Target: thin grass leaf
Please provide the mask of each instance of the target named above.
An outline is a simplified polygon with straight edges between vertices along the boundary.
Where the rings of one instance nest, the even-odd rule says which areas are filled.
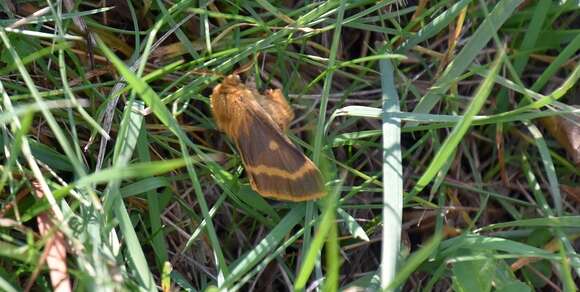
[[[553,2],[550,0],[541,0],[537,5],[534,10],[533,15],[530,21],[520,47],[520,51],[524,51],[533,49],[536,45],[537,41],[540,36],[541,30],[548,13],[550,7]],[[527,63],[529,58],[529,54],[518,54],[514,62],[514,67],[519,74],[522,73],[524,68]]]
[[[367,242],[370,240],[367,234],[364,230],[353,217],[341,208],[337,208],[337,213],[345,222],[346,227],[350,234],[355,238],[357,238]]]
[[[462,120],[454,128],[442,145],[440,151],[438,151],[432,161],[414,187],[410,194],[405,200],[408,201],[421,191],[437,174],[446,161],[450,159],[456,148],[472,123],[474,117],[477,112],[479,112],[485,101],[491,92],[494,78],[498,73],[503,55],[502,51],[497,57],[492,67],[491,72],[483,82],[476,92],[472,101],[466,110]]]
[[[193,162],[187,152],[185,143],[197,149],[193,143],[189,140],[174,118],[151,88],[134,74],[121,62],[116,55],[107,48],[103,42],[97,39],[97,43],[104,53],[129,83],[132,84],[133,88],[153,111],[159,120],[163,122],[179,139],[187,169],[194,186],[196,195],[202,211],[202,215],[208,220],[206,227],[213,250],[216,254],[217,261],[222,275],[227,275],[227,267],[213,224],[210,219],[209,210],[201,189],[197,176],[193,167]]]
[[[3,31],[15,34],[39,38],[50,39],[54,41],[60,41],[64,40],[73,41],[84,41],[83,37],[66,34],[62,38],[51,33],[47,33],[35,31],[27,30],[16,28],[4,27],[6,28],[2,28]]]
[[[106,183],[112,179],[118,178],[120,180],[124,180],[132,178],[138,178],[154,176],[167,173],[168,172],[185,167],[186,164],[185,159],[181,158],[177,159],[140,163],[136,163],[129,165],[112,167],[98,171],[81,178],[73,184],[75,186],[80,187],[87,186],[94,184]]]
[[[476,232],[485,231],[502,228],[515,227],[576,227],[580,227],[580,216],[564,216],[560,217],[552,217],[542,218],[524,219],[515,221],[498,223],[488,225],[481,228],[475,231]]]
[[[281,20],[291,25],[295,24],[295,21],[283,13],[269,2],[264,0],[256,0],[256,2],[266,10],[268,11]]]
[[[148,264],[141,246],[140,241],[135,231],[119,190],[120,181],[118,177],[109,179],[107,185],[107,190],[104,195],[104,209],[107,214],[113,211],[118,222],[126,244],[128,260],[128,264],[132,269],[136,271],[142,289],[150,291],[155,291],[155,283]],[[143,106],[131,99],[125,108],[124,115],[120,123],[119,135],[115,145],[113,157],[113,167],[122,167],[127,165],[133,155],[138,139],[143,120],[143,116],[136,111]],[[135,103],[135,108],[132,107]]]
[[[574,276],[571,271],[572,269],[570,265],[571,257],[564,252],[569,249],[564,246],[564,244],[561,244],[559,249],[561,258],[560,265],[561,263],[560,277],[563,281],[565,289],[565,291],[578,291],[577,283],[575,283]],[[578,271],[578,266],[575,270]]]
[[[457,250],[465,248],[469,249],[485,251],[492,250],[507,252],[519,256],[533,256],[545,258],[553,258],[553,254],[542,249],[526,244],[502,238],[484,236],[473,234],[468,234],[466,235],[446,240],[441,243],[441,250],[437,257],[446,257],[456,252]]]
[[[560,68],[566,62],[580,49],[580,34],[577,34],[575,38],[570,42],[550,64],[536,80],[531,87],[531,91],[538,91],[545,86],[545,85]]]
[[[64,20],[71,19],[75,17],[81,17],[95,15],[100,13],[104,13],[115,8],[113,7],[104,7],[90,10],[73,12],[74,13],[62,13],[58,15],[58,19]],[[47,22],[51,22],[55,21],[55,17],[52,15],[41,15],[37,16],[27,17],[26,24],[34,24]],[[0,19],[0,25],[5,26],[10,26],[22,19]]]
[[[163,16],[156,25],[156,29],[161,29],[161,26],[166,22],[171,26],[180,42],[188,53],[194,58],[199,58],[199,54],[197,53],[195,48],[192,43],[187,36],[179,26],[185,22],[182,21],[191,18],[189,17],[182,19],[178,22],[174,20],[176,12],[185,9],[181,6],[190,6],[192,1],[182,1],[168,9],[165,6],[164,2],[157,0],[156,2]],[[146,46],[147,49],[150,46]]]
[[[303,258],[302,265],[297,276],[294,288],[294,291],[300,291],[304,290],[307,282],[310,277],[323,246],[327,239],[328,234],[331,233],[332,226],[336,224],[335,222],[336,210],[340,183],[331,193],[327,195],[326,199],[324,200],[325,206],[322,216],[320,218],[319,227],[312,243],[309,247],[307,252]]]
[[[259,242],[254,249],[245,254],[246,255],[240,258],[243,259],[234,266],[230,268],[231,272],[225,279],[225,280],[221,287],[222,289],[226,289],[232,286],[235,282],[241,278],[275,249],[279,242],[281,242],[286,235],[303,219],[305,210],[303,206],[299,205],[295,205],[290,211],[280,222],[279,224],[270,231],[270,233]]]
[[[264,270],[265,267],[273,260],[280,257],[288,247],[303,235],[304,228],[298,230],[291,236],[286,240],[275,250],[269,254],[257,265],[241,279],[232,288],[233,292],[238,290],[253,277]],[[294,280],[292,276],[290,280]]]
[[[165,269],[169,257],[165,241],[165,234],[162,226],[161,217],[162,215],[159,195],[156,191],[160,186],[169,187],[167,180],[161,179],[150,181],[157,178],[148,178],[149,188],[145,186],[143,182],[138,183],[138,193],[146,193],[148,205],[149,222],[151,227],[151,232],[152,236],[151,243],[156,256],[156,262],[159,269]],[[139,139],[136,148],[139,160],[146,163],[151,161],[148,147],[150,144],[143,124],[140,128]],[[124,198],[129,194],[125,186],[125,191],[120,191]],[[152,182],[156,183],[152,186],[151,186]]]
[[[9,281],[8,281],[2,277],[0,277],[0,287],[3,291],[10,292],[16,292],[21,290],[17,290],[11,285]]]
[[[170,181],[164,177],[151,177],[123,186],[120,190],[124,198],[130,197],[151,191],[161,188],[170,187]],[[141,146],[140,142],[137,146]]]
[[[323,86],[316,128],[314,135],[313,152],[313,162],[318,165],[320,163],[323,143],[325,134],[324,129],[328,104],[328,99],[330,92],[334,71],[331,71],[326,74]],[[342,22],[344,17],[346,2],[347,1],[341,0],[339,5],[335,28],[328,61],[328,68],[334,67],[336,60],[341,37]],[[303,256],[311,247],[311,228],[310,223],[315,218],[315,214],[314,210],[315,206],[314,202],[306,202],[305,228],[303,245],[301,250]],[[299,25],[301,23],[300,18],[298,22]]]
[[[0,126],[8,123],[13,119],[20,116],[25,116],[25,115],[40,111],[42,106],[37,103],[32,103],[28,104],[21,104],[15,107],[10,111],[0,112]],[[75,107],[79,105],[79,103],[74,103],[69,100],[63,99],[61,100],[57,100],[45,101],[44,106],[48,109],[61,109]],[[80,100],[80,105],[86,106],[89,104],[84,100]],[[10,98],[9,96],[5,95],[4,98]],[[1,90],[5,93],[2,86]]]
[[[408,257],[404,264],[403,263],[400,270],[397,274],[383,291],[394,291],[397,287],[401,286],[412,273],[436,251],[443,238],[442,234],[438,233],[432,238],[423,246],[417,251]]]
[[[330,292],[339,291],[340,269],[340,264],[341,259],[338,235],[338,228],[337,224],[331,224],[329,233],[327,238],[326,245],[326,275],[325,280],[323,286],[323,291]]]
[[[432,125],[410,125],[406,124],[403,128],[404,132],[424,131],[425,130],[452,127],[464,118],[462,115],[431,114],[407,112],[393,112],[392,116],[407,122],[415,122],[421,124],[434,124]],[[529,108],[525,110],[518,109],[500,114],[483,116],[477,115],[473,117],[473,125],[481,125],[494,124],[500,122],[510,122],[526,120],[530,120],[553,116],[561,116],[569,114],[580,114],[580,109],[562,110],[558,111],[548,110],[539,112],[533,111]],[[334,111],[329,120],[329,124],[337,117],[341,116],[356,117],[379,119],[382,117],[381,110],[377,108],[362,106],[348,106]],[[380,131],[371,131],[360,133],[361,137],[369,137],[376,133],[380,133]],[[349,134],[340,134],[334,138],[338,139],[337,143],[344,139],[343,135],[349,136]],[[548,98],[542,97],[543,102]]]
[[[403,53],[407,51],[411,48],[424,41],[434,36],[446,28],[465,7],[473,1],[471,0],[461,0],[456,3],[438,16],[416,33],[416,35],[402,43],[400,47],[396,49],[395,53]]]
[[[557,216],[562,216],[562,197],[560,191],[560,187],[554,165],[552,160],[547,146],[542,134],[536,126],[530,123],[526,123],[528,127],[528,129],[532,135],[541,157],[542,161],[544,165],[544,169],[547,176],[550,188],[549,188],[553,201]]]
[[[480,52],[483,47],[488,43],[496,32],[510,16],[513,12],[523,0],[502,0],[497,4],[489,15],[482,23],[467,43],[445,70],[429,92],[423,97],[414,109],[413,112],[425,113],[430,111],[440,99],[442,94],[446,92],[454,81],[466,70]]]

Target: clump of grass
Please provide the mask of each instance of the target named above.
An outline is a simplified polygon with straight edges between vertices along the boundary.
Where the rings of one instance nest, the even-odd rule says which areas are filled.
[[[489,291],[576,290],[580,269],[577,251],[580,224],[578,189],[578,111],[573,98],[578,87],[580,38],[576,28],[579,12],[573,1],[379,1],[241,1],[118,2],[104,8],[87,1],[64,1],[64,7],[35,0],[2,2],[0,17],[0,67],[2,171],[0,178],[0,287],[5,291],[74,289],[79,290],[334,290],[352,288],[377,289]],[[217,131],[209,110],[208,95],[223,75],[250,64],[246,77],[255,79],[258,88],[281,88],[298,114],[288,135],[319,165],[327,181],[328,197],[318,202],[296,203],[269,201],[252,191],[232,142]],[[56,239],[64,239],[65,256],[52,258]],[[65,279],[55,284],[55,266],[65,267]]]

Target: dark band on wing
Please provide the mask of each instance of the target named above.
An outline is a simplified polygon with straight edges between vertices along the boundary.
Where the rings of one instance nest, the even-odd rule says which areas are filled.
[[[294,201],[298,201],[309,200],[322,197],[325,194],[323,181],[320,172],[315,168],[309,168],[303,175],[295,179],[289,179],[275,175],[271,175],[264,173],[255,173],[250,169],[248,172],[251,184],[254,189],[264,196]]]

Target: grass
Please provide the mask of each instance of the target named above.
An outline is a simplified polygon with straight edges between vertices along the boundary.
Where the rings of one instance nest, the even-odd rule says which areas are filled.
[[[0,187],[0,289],[4,291],[73,289],[77,290],[250,291],[334,291],[357,287],[372,290],[530,291],[535,290],[576,291],[580,275],[580,216],[578,131],[577,84],[580,74],[578,21],[580,9],[575,1],[524,0],[352,1],[118,1],[106,8],[89,1],[65,1],[65,6],[35,0],[2,2],[0,6],[0,120],[2,149]],[[246,77],[254,76],[258,89],[281,88],[297,113],[288,135],[320,167],[327,182],[328,195],[318,202],[292,203],[264,199],[252,190],[232,142],[217,130],[209,109],[209,96],[220,77],[247,65]],[[58,246],[65,246],[66,254],[52,257]]]

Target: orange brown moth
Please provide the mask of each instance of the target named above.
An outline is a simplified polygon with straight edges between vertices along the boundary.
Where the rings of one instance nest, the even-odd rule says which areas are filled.
[[[256,89],[242,83],[236,73],[224,78],[223,82],[215,87],[211,95],[211,108],[213,116],[219,129],[225,133],[234,143],[241,157],[251,185],[252,189],[263,196],[279,200],[294,201],[303,201],[317,199],[325,195],[325,191],[323,179],[319,170],[312,161],[308,158],[292,143],[284,133],[287,129],[294,116],[292,109],[279,89],[267,91],[261,95]]]

